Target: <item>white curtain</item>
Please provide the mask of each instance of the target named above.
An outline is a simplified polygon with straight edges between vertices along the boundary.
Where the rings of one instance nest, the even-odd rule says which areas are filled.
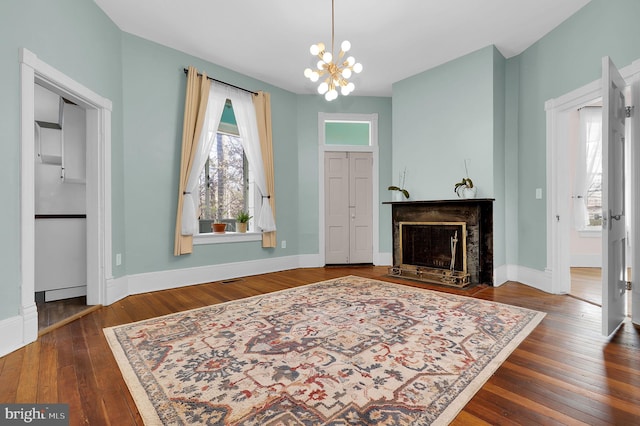
[[[602,107],[585,107],[579,110],[580,126],[578,155],[576,167],[576,177],[574,183],[574,225],[577,230],[583,229],[589,224],[588,220],[587,197],[588,192],[594,183],[594,178],[601,173],[602,167],[602,151],[601,147],[602,135]]]
[[[212,82],[210,89],[206,112],[202,130],[195,156],[194,163],[189,176],[187,185],[184,196],[184,201],[182,213],[182,235],[193,235],[198,233],[198,217],[197,213],[199,206],[199,179],[210,152],[212,144],[215,139],[227,97],[226,94],[226,86]]]
[[[188,180],[183,207],[182,224],[182,235],[193,235],[198,233],[198,217],[197,213],[199,205],[199,178],[208,157],[218,129],[224,107],[227,99],[231,100],[243,148],[254,177],[256,186],[260,194],[262,201],[254,213],[256,220],[256,225],[265,232],[275,231],[276,227],[271,207],[268,201],[268,194],[258,133],[255,111],[250,93],[212,81],[210,90],[203,130],[198,145],[193,166]]]
[[[228,93],[232,103],[240,137],[242,141],[244,152],[247,157],[249,165],[252,171],[259,194],[261,198],[261,203],[256,210],[255,214],[256,218],[256,225],[264,232],[269,232],[277,230],[272,210],[268,199],[269,195],[267,188],[261,149],[260,144],[255,109],[253,105],[252,96],[250,93],[234,88],[228,88]]]

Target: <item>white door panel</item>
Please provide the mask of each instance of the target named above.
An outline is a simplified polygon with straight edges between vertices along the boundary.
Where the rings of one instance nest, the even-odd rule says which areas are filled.
[[[626,117],[624,91],[626,84],[609,57],[603,57],[602,69],[603,104],[602,137],[602,209],[603,213],[602,252],[602,334],[608,336],[618,328],[625,318],[626,290],[626,243],[624,173],[624,142]]]
[[[372,263],[373,258],[372,203],[372,153],[336,152],[325,152],[325,263],[330,264],[355,263]]]
[[[348,189],[349,165],[347,154],[342,152],[331,152],[325,154],[325,186],[326,190],[325,199],[325,263],[348,263],[349,257],[349,193]]]
[[[350,165],[350,196],[351,202],[350,207],[351,211],[350,242],[350,263],[372,263],[372,257],[372,157],[371,153],[349,153]]]

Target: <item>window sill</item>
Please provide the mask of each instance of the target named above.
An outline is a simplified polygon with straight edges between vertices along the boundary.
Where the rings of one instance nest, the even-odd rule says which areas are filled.
[[[582,238],[600,238],[602,234],[602,231],[600,227],[595,227],[591,229],[583,229],[578,231],[579,236]]]
[[[253,241],[262,241],[262,233],[258,232],[236,233],[238,232],[227,232],[218,234],[212,233],[201,234],[193,236],[193,245],[202,245],[226,243]]]

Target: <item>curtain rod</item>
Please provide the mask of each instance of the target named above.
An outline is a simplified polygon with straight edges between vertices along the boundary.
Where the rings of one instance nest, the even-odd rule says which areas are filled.
[[[258,93],[238,86],[219,80],[215,79],[211,77],[207,76],[207,79],[223,84],[227,86],[231,87],[250,93],[254,95],[257,95]],[[184,67],[184,71],[185,75],[188,74],[188,69]],[[202,76],[202,74],[198,72],[197,76]]]

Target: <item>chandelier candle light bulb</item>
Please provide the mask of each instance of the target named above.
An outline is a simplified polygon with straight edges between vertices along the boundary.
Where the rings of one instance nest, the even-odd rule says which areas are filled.
[[[325,45],[322,43],[313,44],[309,50],[312,55],[320,59],[316,65],[317,71],[307,68],[304,71],[304,76],[313,82],[317,82],[321,77],[325,77],[319,85],[317,90],[319,94],[324,95],[327,101],[332,101],[338,97],[338,88],[343,96],[349,95],[356,88],[353,83],[348,81],[354,73],[360,73],[363,69],[362,64],[356,62],[354,57],[350,56],[345,60],[343,60],[345,53],[351,49],[351,44],[348,40],[344,40],[340,46],[340,50],[337,56],[337,61],[333,63],[334,57],[333,53],[334,39],[334,0],[332,0],[332,24],[331,51],[327,51]]]

